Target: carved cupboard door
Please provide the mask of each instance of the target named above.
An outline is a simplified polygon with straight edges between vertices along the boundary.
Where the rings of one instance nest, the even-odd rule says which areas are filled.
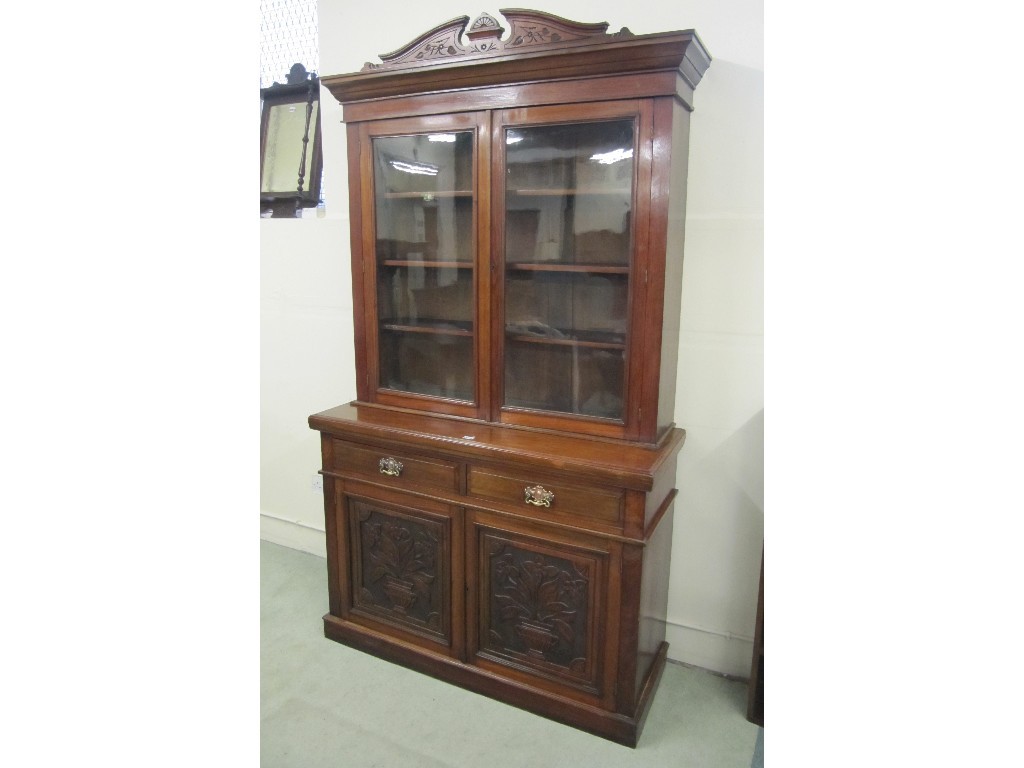
[[[473,513],[468,527],[467,570],[469,577],[469,654],[473,663],[581,699],[599,704],[611,694],[607,676],[615,655],[604,639],[615,634],[605,626],[610,612],[607,585],[613,557],[606,542],[577,534],[565,539],[540,525]]]
[[[342,591],[348,598],[347,612],[349,619],[451,655],[461,655],[461,629],[452,612],[462,604],[461,590],[453,591],[453,578],[461,578],[461,567],[453,567],[454,544],[452,520],[457,511],[445,505],[374,488],[373,495],[344,493],[341,502],[348,532],[347,567],[338,570],[348,576],[349,586]],[[348,487],[358,489],[358,484],[347,483]]]

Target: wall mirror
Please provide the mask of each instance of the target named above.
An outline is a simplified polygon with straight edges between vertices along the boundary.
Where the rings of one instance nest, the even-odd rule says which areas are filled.
[[[315,208],[319,202],[322,164],[321,133],[319,103],[319,77],[314,73],[308,73],[300,63],[291,67],[286,84],[276,83],[261,90],[261,165],[260,210],[263,217],[296,217],[301,215],[301,208]]]

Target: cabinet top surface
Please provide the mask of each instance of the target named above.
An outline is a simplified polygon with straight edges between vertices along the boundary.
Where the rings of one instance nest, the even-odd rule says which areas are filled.
[[[360,72],[322,77],[321,81],[341,103],[432,91],[577,77],[590,77],[604,74],[673,69],[694,89],[712,60],[694,30],[635,35],[626,28],[606,34],[608,23],[580,23],[537,11],[502,8],[501,13],[509,25],[508,34],[499,21],[485,12],[471,23],[467,15],[437,25],[394,52],[381,54],[381,63],[366,63]]]
[[[562,471],[575,469],[611,475],[628,487],[648,489],[653,475],[665,461],[674,458],[685,440],[685,430],[673,427],[659,445],[654,447],[457,419],[351,404],[346,404],[309,416],[310,427],[323,433],[356,439],[361,438],[396,441],[423,449],[441,450],[471,459],[488,459]]]

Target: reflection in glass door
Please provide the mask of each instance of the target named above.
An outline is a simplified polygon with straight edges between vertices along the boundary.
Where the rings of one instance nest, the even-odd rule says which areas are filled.
[[[626,344],[628,327],[631,232],[634,168],[634,119],[619,120],[505,129],[506,177],[505,202],[505,342],[504,406],[623,420],[624,414]]]
[[[465,131],[403,136],[378,137],[373,140],[378,317],[379,387],[392,390],[472,402],[475,394],[474,367],[473,132]]]

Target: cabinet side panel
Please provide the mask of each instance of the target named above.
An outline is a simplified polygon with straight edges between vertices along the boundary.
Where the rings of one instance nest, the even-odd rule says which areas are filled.
[[[677,373],[684,246],[688,159],[689,127],[690,113],[676,100],[664,100],[659,103],[660,116],[671,106],[671,158],[669,180],[669,206],[666,239],[666,269],[664,287],[664,305],[658,409],[658,429],[659,435],[672,424],[674,417]]]
[[[637,536],[643,536],[654,521],[655,517],[665,504],[668,497],[676,487],[677,459],[679,453],[673,453],[662,465],[654,477],[652,488],[646,496],[646,503],[644,513],[643,529]]]
[[[644,680],[650,669],[666,636],[667,602],[668,594],[674,507],[674,503],[663,515],[648,540],[644,552],[641,587],[637,668],[635,682],[635,690],[638,697]]]
[[[619,657],[617,667],[616,694],[616,711],[628,717],[635,717],[639,691],[634,687],[634,680],[641,676],[649,662],[646,657],[641,658],[638,652],[643,604],[641,591],[644,583],[643,573],[645,554],[645,546],[627,544],[622,546],[622,565],[620,574],[622,597],[619,619]]]
[[[337,514],[336,507],[338,498],[335,479],[329,475],[323,475],[323,489],[328,580],[329,612],[335,615],[340,615],[341,609],[341,595],[339,591],[338,576],[338,557],[336,544],[337,538],[336,518]],[[321,433],[322,468],[326,470],[332,468],[334,463],[333,446],[333,439],[329,436]]]

